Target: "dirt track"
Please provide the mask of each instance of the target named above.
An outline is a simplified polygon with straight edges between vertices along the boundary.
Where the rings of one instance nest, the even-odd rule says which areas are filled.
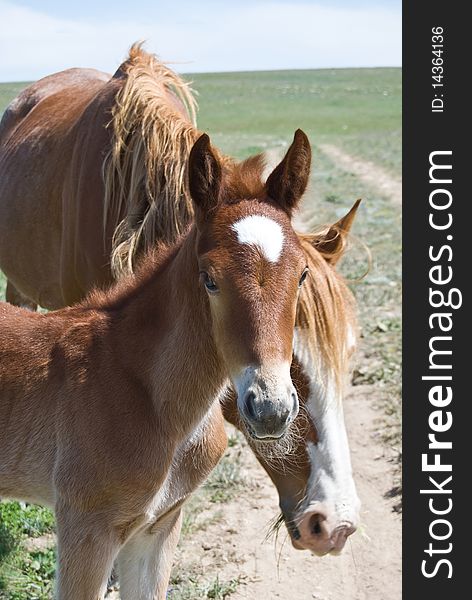
[[[351,172],[367,184],[382,194],[389,197],[393,203],[400,205],[402,200],[402,186],[401,182],[393,177],[382,168],[369,161],[361,160],[346,153],[338,147],[326,144],[323,144],[318,147],[342,169]]]
[[[341,556],[318,558],[308,553],[294,550],[282,529],[277,546],[273,540],[264,541],[269,522],[277,512],[276,494],[266,475],[249,450],[245,447],[242,471],[249,485],[232,502],[220,506],[222,513],[220,520],[186,540],[179,552],[179,562],[182,566],[201,556],[201,569],[215,571],[222,582],[239,577],[241,582],[232,598],[269,600],[273,598],[288,598],[295,600],[399,600],[401,596],[401,520],[393,510],[393,502],[384,497],[393,486],[392,468],[384,447],[375,436],[377,413],[372,406],[376,390],[371,386],[354,387],[345,402],[346,423],[350,439],[355,477],[362,504],[360,531],[354,535]]]

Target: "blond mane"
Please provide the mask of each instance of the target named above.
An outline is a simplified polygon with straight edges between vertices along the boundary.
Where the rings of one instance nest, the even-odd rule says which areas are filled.
[[[172,242],[185,230],[193,216],[192,206],[185,182],[188,155],[199,134],[195,126],[196,101],[190,85],[151,54],[143,51],[140,44],[134,44],[131,49],[128,58],[118,71],[125,81],[117,96],[112,112],[112,148],[105,160],[103,169],[105,188],[104,211],[104,231],[116,222],[111,259],[112,270],[115,278],[132,271],[137,253],[149,247],[156,239]]]
[[[189,152],[200,133],[195,124],[196,101],[191,87],[153,55],[144,51],[139,44],[135,44],[118,72],[124,80],[112,110],[112,148],[105,160],[103,168],[105,186],[104,231],[115,223],[111,259],[112,271],[116,279],[133,272],[137,256],[151,250],[155,243],[173,244],[189,227],[194,215],[187,184],[187,168]],[[311,273],[302,289],[297,316],[297,328],[310,331],[305,343],[319,372],[331,377],[341,392],[348,363],[347,333],[350,327],[355,328],[354,300],[342,277],[328,264],[316,247],[316,235],[299,234]],[[261,179],[264,166],[264,157],[259,155],[238,163],[214,149],[219,155],[225,174],[225,191],[230,199],[237,189],[239,199],[260,197],[264,192],[264,183]],[[128,286],[132,279],[126,278]]]
[[[299,234],[299,238],[305,253],[310,273],[301,289],[297,313],[296,324],[299,329],[309,331],[309,335],[304,336],[304,341],[323,384],[333,382],[340,398],[346,383],[346,378],[349,371],[349,361],[352,350],[348,345],[349,331],[354,335],[358,329],[355,314],[355,300],[344,279],[325,259],[323,255],[316,249],[317,234]]]

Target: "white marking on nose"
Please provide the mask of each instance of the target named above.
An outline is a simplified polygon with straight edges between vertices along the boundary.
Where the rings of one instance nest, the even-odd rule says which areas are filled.
[[[306,502],[308,506],[320,502],[331,507],[338,521],[347,521],[355,524],[358,519],[360,503],[353,478],[349,448],[342,407],[341,399],[335,386],[329,379],[323,383],[323,377],[318,373],[305,339],[307,334],[296,328],[294,334],[294,353],[303,367],[303,371],[309,378],[310,393],[307,399],[307,408],[318,434],[318,444],[306,443],[311,466],[311,474],[307,485]],[[352,329],[351,336],[355,335]]]
[[[236,232],[239,243],[257,246],[268,261],[274,263],[279,260],[285,239],[281,226],[273,220],[263,215],[253,215],[242,218],[232,225],[232,229]]]

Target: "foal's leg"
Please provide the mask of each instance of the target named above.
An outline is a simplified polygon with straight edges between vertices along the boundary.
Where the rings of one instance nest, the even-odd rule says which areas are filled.
[[[26,308],[32,311],[36,311],[38,305],[32,301],[18,291],[8,279],[6,289],[6,301],[14,305],[21,307]]]
[[[119,543],[116,532],[111,529],[103,520],[103,516],[91,514],[76,512],[64,506],[56,509],[58,545],[57,600],[102,600],[106,591],[108,577],[119,549]]]
[[[118,572],[120,587],[120,594],[121,600],[165,600],[171,571],[173,557],[180,533],[182,517],[180,509],[161,522],[152,527],[138,532],[129,539],[119,553],[118,562]]]

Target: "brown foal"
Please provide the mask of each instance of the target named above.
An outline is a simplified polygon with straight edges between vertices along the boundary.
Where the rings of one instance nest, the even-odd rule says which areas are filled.
[[[57,519],[58,541],[57,597],[61,600],[90,600],[102,598],[113,562],[117,559],[123,600],[165,599],[173,551],[179,534],[181,504],[221,457],[226,442],[217,403],[230,384],[237,390],[238,411],[256,440],[282,438],[298,412],[298,400],[290,375],[293,333],[299,291],[306,274],[307,260],[289,219],[305,188],[309,167],[309,145],[305,135],[298,131],[286,169],[273,171],[266,185],[255,179],[253,188],[238,188],[233,180],[224,180],[222,168],[204,133],[193,147],[189,161],[190,189],[196,212],[196,224],[175,244],[145,257],[136,276],[126,277],[106,292],[95,292],[77,306],[42,315],[2,303],[0,310],[0,495],[53,505]]]

